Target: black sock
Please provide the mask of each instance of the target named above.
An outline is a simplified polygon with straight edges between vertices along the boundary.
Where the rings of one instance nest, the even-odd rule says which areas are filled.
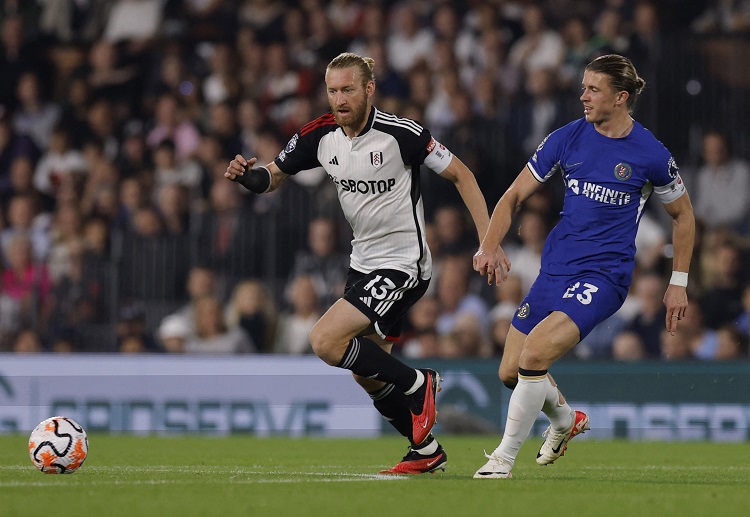
[[[413,446],[416,445],[413,441],[413,431],[411,413],[406,401],[406,397],[403,392],[398,389],[392,384],[387,384],[374,392],[369,394],[373,401],[373,405],[378,411],[400,434],[408,439]]]
[[[385,351],[372,340],[363,337],[359,337],[351,340],[343,357],[337,367],[349,370],[362,377],[370,378],[393,384],[402,392],[408,391],[415,384],[417,377],[416,370],[406,365]]]

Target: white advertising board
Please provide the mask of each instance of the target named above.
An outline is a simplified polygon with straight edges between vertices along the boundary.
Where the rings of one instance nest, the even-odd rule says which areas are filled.
[[[157,433],[250,433],[261,436],[270,435],[374,436],[380,434],[382,417],[376,412],[369,397],[356,384],[348,371],[330,367],[316,357],[260,356],[211,356],[56,355],[52,354],[24,355],[1,354],[0,359],[0,432],[28,432],[43,418],[60,414],[74,418],[90,432]]]

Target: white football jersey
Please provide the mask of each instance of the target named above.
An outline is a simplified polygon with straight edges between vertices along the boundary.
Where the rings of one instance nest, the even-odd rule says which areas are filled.
[[[424,212],[420,188],[420,165],[426,165],[438,174],[443,172],[453,158],[450,151],[433,139],[428,130],[415,121],[380,111],[373,107],[366,126],[362,133],[353,139],[348,138],[330,112],[300,128],[274,162],[285,174],[295,174],[301,171],[322,166],[335,184],[343,211],[353,230],[352,250],[350,264],[353,269],[365,273],[380,269],[394,269],[422,279],[429,279],[431,275],[432,258],[426,242]]]

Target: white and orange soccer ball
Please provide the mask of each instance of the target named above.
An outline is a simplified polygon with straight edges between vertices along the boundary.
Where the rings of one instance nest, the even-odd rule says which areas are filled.
[[[72,419],[62,416],[55,416],[42,421],[31,433],[29,440],[28,449],[32,462],[41,472],[55,474],[60,473],[64,474],[71,473],[79,469],[87,457],[88,449],[88,440],[85,429]]]

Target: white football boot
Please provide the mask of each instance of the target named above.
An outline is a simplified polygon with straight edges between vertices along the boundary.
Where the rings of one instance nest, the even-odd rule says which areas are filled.
[[[493,455],[489,455],[485,451],[485,455],[488,459],[487,463],[476,472],[473,477],[474,479],[495,478],[512,478],[512,474],[511,472],[512,466],[502,458]]]
[[[589,429],[589,419],[587,415],[581,411],[576,410],[574,420],[571,427],[561,432],[555,431],[550,425],[543,433],[545,440],[540,449],[537,455],[536,462],[540,465],[546,465],[554,463],[557,459],[564,455],[566,449],[569,441],[574,437],[584,432]]]

